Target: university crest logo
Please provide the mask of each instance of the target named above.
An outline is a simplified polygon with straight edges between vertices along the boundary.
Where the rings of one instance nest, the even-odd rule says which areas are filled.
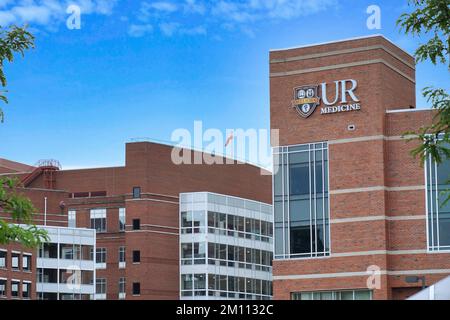
[[[296,109],[296,110],[301,116],[305,118],[309,117],[320,103],[320,99],[318,95],[318,85],[311,85],[309,86],[303,86],[294,88],[294,99],[292,102],[292,107]]]

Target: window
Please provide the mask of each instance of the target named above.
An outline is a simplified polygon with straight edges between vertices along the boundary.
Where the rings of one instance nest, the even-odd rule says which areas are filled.
[[[26,255],[24,254],[22,258],[22,263],[23,271],[31,271],[31,255]]]
[[[125,266],[126,257],[125,252],[125,247],[121,246],[123,247],[119,247],[119,268],[124,268]]]
[[[328,199],[328,143],[317,143],[290,147],[282,147],[274,150],[274,161],[277,165],[274,177],[274,208],[275,230],[275,258],[294,258],[328,256],[330,252],[329,218]],[[270,235],[272,225],[264,222],[261,226],[263,234]]]
[[[119,277],[119,299],[124,299],[125,297],[126,290],[126,286],[125,277],[121,277],[120,279]]]
[[[141,188],[139,187],[133,187],[133,199],[136,199],[141,198]]]
[[[181,246],[181,254],[182,264],[186,265],[188,264],[192,264],[192,260],[193,252],[192,253],[193,248],[192,243],[182,243]]]
[[[44,243],[39,250],[39,256],[40,258],[53,259],[57,259],[58,257],[58,245],[55,243]]]
[[[126,221],[126,212],[125,208],[119,208],[119,231],[125,231]]]
[[[74,210],[69,210],[68,213],[68,227],[71,228],[76,228],[76,211]]]
[[[140,263],[140,251],[138,250],[134,250],[133,253],[133,263]]]
[[[106,248],[97,248],[96,251],[96,263],[106,263],[106,256],[107,252]]]
[[[5,297],[7,294],[7,280],[5,279],[0,279],[0,297]]]
[[[428,242],[428,250],[435,251],[450,250],[450,202],[446,202],[448,194],[444,192],[450,188],[450,160],[445,160],[438,165],[432,160],[431,156],[428,156],[426,162],[425,168],[427,188],[426,192],[427,210]]]
[[[90,215],[91,229],[95,229],[98,232],[106,232],[106,209],[91,209],[90,211]]]
[[[297,292],[291,294],[291,299],[294,300],[372,300],[372,290],[342,290],[340,291],[325,291],[303,292]]]
[[[11,281],[11,296],[14,297],[19,297],[19,290],[20,282],[18,281],[13,281],[15,280]]]
[[[23,282],[22,285],[22,297],[25,298],[30,298],[31,296],[31,283],[27,282]]]
[[[12,253],[12,258],[11,265],[12,269],[17,270],[19,269],[19,264],[20,254],[16,253]]]
[[[0,251],[0,268],[6,268],[7,266],[6,261],[7,263],[7,252],[5,251]]]
[[[140,285],[140,283],[136,282],[132,284],[132,294],[135,295],[140,295],[141,290]]]
[[[132,220],[133,230],[140,230],[140,219],[134,219]]]
[[[106,294],[106,279],[104,278],[97,278],[96,281],[96,294]]]
[[[205,212],[203,211],[194,211],[193,214],[193,221],[194,233],[204,233],[205,231],[205,223],[206,225],[205,216]]]
[[[72,260],[79,260],[81,257],[81,246],[76,244],[60,244],[60,255],[61,259]]]
[[[182,233],[192,233],[193,220],[192,217],[192,211],[187,211],[189,212],[181,212],[181,223]]]

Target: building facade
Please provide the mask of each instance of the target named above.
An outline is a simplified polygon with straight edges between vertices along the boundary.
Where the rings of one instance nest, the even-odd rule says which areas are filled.
[[[37,167],[31,167],[4,160],[0,164],[5,164],[0,174],[19,177],[24,185],[22,192],[30,198],[41,213],[46,205],[46,215],[39,213],[35,216],[36,223],[73,228],[90,228],[96,230],[96,240],[95,249],[92,253],[95,257],[96,299],[131,299],[180,299],[180,270],[179,219],[180,193],[206,191],[238,197],[271,204],[271,175],[261,175],[261,168],[247,164],[238,163],[230,164],[194,164],[194,159],[203,159],[203,153],[185,149],[180,151],[185,159],[190,158],[192,163],[175,164],[172,160],[174,149],[170,146],[147,142],[126,143],[125,165],[118,167],[72,170],[62,170],[47,163]],[[32,271],[29,279],[36,279],[36,271]]]
[[[271,299],[272,283],[273,227],[272,206],[265,203],[208,192],[197,192],[193,193],[181,193],[180,201],[180,299],[184,300],[203,299],[232,299],[265,300]]]
[[[94,255],[96,242],[96,230],[90,229],[60,227],[40,226],[39,228],[47,231],[49,241],[43,244],[38,250],[36,261],[36,299],[41,300],[88,300],[95,299],[96,285],[96,264]]]
[[[439,166],[429,160],[423,167],[409,152],[421,142],[408,140],[404,133],[414,131],[433,122],[433,111],[415,109],[415,63],[413,57],[382,36],[372,36],[311,46],[270,51],[270,66],[271,128],[280,130],[280,145],[273,146],[275,167],[273,184],[275,239],[275,247],[273,269],[274,299],[405,299],[421,289],[421,278],[428,287],[450,274],[450,226],[449,205],[442,206],[443,200],[439,192],[447,187],[450,164],[443,164]]]

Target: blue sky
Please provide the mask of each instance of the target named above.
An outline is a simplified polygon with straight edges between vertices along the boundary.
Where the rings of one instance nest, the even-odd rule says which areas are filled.
[[[269,128],[269,102],[268,51],[273,48],[281,48],[379,33],[383,34],[411,53],[421,40],[403,36],[395,25],[398,16],[407,10],[407,0],[366,1],[362,0],[219,0],[215,1],[89,0],[70,1],[44,0],[0,0],[0,25],[28,23],[36,38],[36,48],[6,67],[10,105],[2,105],[6,115],[5,123],[0,125],[0,157],[32,164],[40,159],[53,158],[60,160],[64,168],[122,165],[124,161],[124,143],[135,137],[148,137],[156,140],[169,141],[173,130],[180,128],[192,129],[194,120],[202,120],[205,128]],[[418,107],[428,106],[419,93],[422,87],[429,85],[450,86],[448,71],[442,66],[436,67],[424,62],[417,69]],[[66,26],[66,8],[73,2],[81,7],[81,30],[69,30]],[[382,17],[382,30],[367,30],[367,7],[372,4],[380,5]]]

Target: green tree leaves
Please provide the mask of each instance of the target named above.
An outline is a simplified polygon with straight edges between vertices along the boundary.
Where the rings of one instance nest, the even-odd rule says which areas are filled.
[[[34,48],[34,36],[26,30],[26,27],[20,28],[22,27],[12,26],[7,29],[0,28],[0,83],[2,87],[6,87],[7,83],[6,75],[4,73],[3,69],[5,60],[9,62],[14,62],[14,54],[18,53],[23,56],[26,49]],[[0,100],[8,104],[8,100],[5,94],[8,91],[2,90],[0,93]],[[4,122],[4,113],[0,107],[0,122]]]
[[[409,4],[415,7],[413,12],[402,14],[396,23],[407,33],[416,36],[426,35],[429,40],[425,43],[420,45],[415,52],[415,57],[417,62],[429,60],[434,64],[445,64],[449,72],[450,70],[449,48],[450,46],[450,0],[410,0]],[[446,159],[450,159],[450,152],[446,146],[450,141],[450,96],[446,89],[429,87],[423,89],[423,94],[432,105],[433,109],[437,110],[434,120],[432,125],[420,129],[418,133],[414,133],[424,143],[411,151],[414,156],[419,156],[423,164],[428,154],[439,164]]]
[[[30,248],[35,248],[44,242],[48,241],[49,239],[46,231],[38,228],[33,223],[33,216],[35,209],[30,199],[18,193],[17,190],[20,185],[17,179],[7,178],[0,178],[0,211],[1,211],[12,218],[12,222],[8,223],[0,218],[0,244],[7,244],[16,242]]]

